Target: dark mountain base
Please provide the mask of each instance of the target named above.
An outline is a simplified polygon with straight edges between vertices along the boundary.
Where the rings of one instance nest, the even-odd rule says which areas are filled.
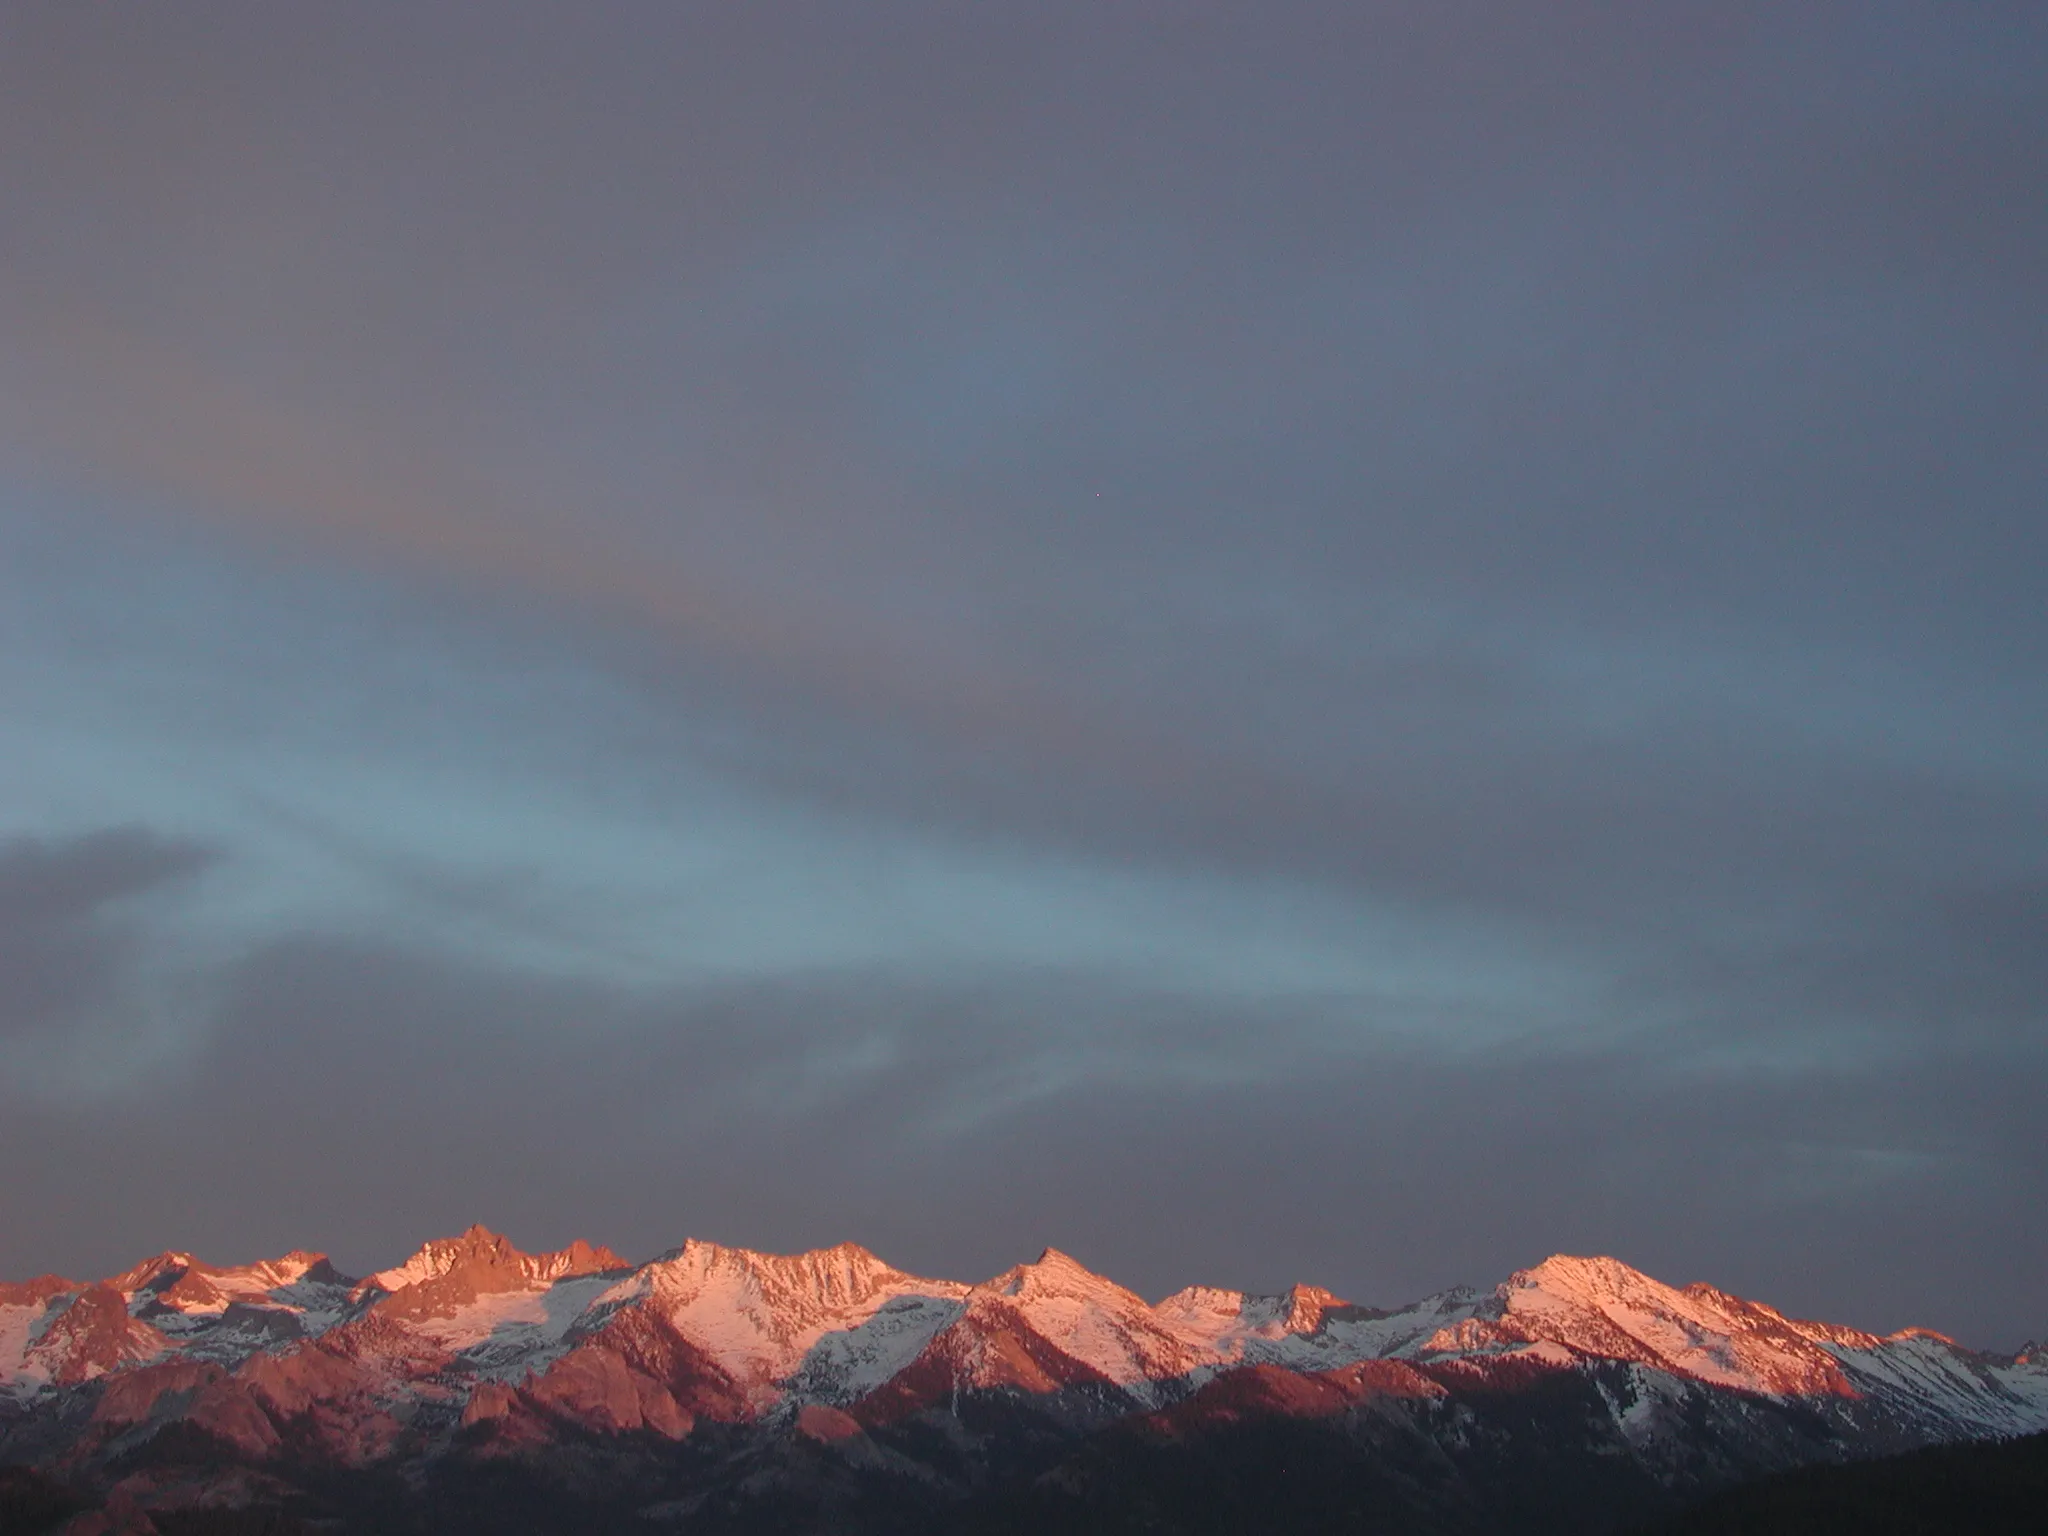
[[[1935,1447],[1864,1463],[1813,1468],[1777,1475],[1717,1496],[1684,1516],[1647,1529],[1645,1536],[1948,1536],[1961,1531],[1977,1536],[2036,1536],[2048,1528],[2048,1433],[2008,1441]]]
[[[1655,1518],[1671,1494],[1585,1457],[1558,1456],[1546,1481],[1491,1486],[1449,1473],[1439,1459],[1301,1425],[1264,1424],[1186,1444],[1124,1443],[1056,1464],[1035,1477],[960,1500],[891,1476],[846,1478],[825,1465],[781,1464],[765,1479],[761,1465],[673,1467],[668,1477],[608,1485],[603,1466],[487,1464],[440,1468],[425,1484],[377,1472],[308,1481],[273,1508],[154,1510],[147,1526],[106,1525],[111,1534],[153,1530],[160,1536],[578,1536],[593,1532],[735,1536],[1029,1536],[1052,1529],[1074,1536],[1232,1536],[1252,1530],[1296,1536],[1540,1536],[1632,1529],[1641,1536],[2018,1536],[2048,1529],[2048,1434],[1999,1443],[1940,1447],[1864,1463],[1803,1469],[1734,1488],[1681,1515]],[[40,1471],[0,1467],[0,1536],[51,1536],[100,1501]]]
[[[94,1507],[94,1501],[34,1469],[20,1466],[0,1466],[0,1536],[36,1536],[55,1529],[74,1514]]]
[[[599,1431],[537,1399],[530,1408],[462,1426],[423,1417],[363,1466],[335,1458],[315,1410],[264,1417],[275,1438],[253,1441],[244,1421],[218,1415],[219,1432],[184,1414],[95,1442],[78,1429],[49,1443],[74,1450],[0,1473],[0,1536],[582,1536],[1033,1536],[1053,1529],[1074,1536],[1236,1536],[1618,1536],[1622,1533],[2034,1531],[2048,1505],[2048,1437],[1865,1462],[1755,1483],[1763,1474],[1852,1454],[1841,1407],[1665,1383],[1648,1437],[1629,1440],[1616,1415],[1643,1388],[1639,1367],[1609,1360],[1564,1369],[1511,1360],[1308,1377],[1264,1367],[1224,1373],[1164,1410],[1111,1417],[1103,1389],[955,1391],[925,1407],[908,1398],[863,1426],[845,1412],[766,1422],[701,1421],[680,1441],[653,1429]],[[83,1423],[123,1384],[88,1383],[66,1402]],[[1861,1445],[1902,1430],[1862,1428]]]
[[[1177,1440],[1127,1428],[1084,1442],[1042,1443],[1037,1452],[952,1467],[956,1482],[851,1467],[837,1451],[792,1437],[763,1441],[737,1429],[711,1430],[683,1446],[592,1437],[531,1457],[490,1455],[486,1443],[432,1465],[352,1471],[293,1468],[254,1509],[152,1511],[159,1536],[579,1536],[589,1532],[727,1536],[1034,1536],[1053,1529],[1074,1536],[1217,1536],[1254,1531],[1320,1536],[1601,1536],[1673,1508],[1674,1497],[1630,1462],[1580,1442],[1581,1406],[1565,1383],[1513,1433],[1477,1431],[1455,1459],[1418,1426],[1394,1422],[1258,1420]],[[172,1490],[216,1483],[234,1464],[224,1448],[193,1434],[159,1436],[112,1470]],[[12,1520],[0,1515],[0,1536],[52,1531],[87,1502],[72,1488],[23,1470]],[[931,1425],[907,1425],[883,1438],[918,1450]],[[997,1428],[994,1417],[973,1415],[984,1431]],[[995,1443],[1015,1447],[1016,1429]]]

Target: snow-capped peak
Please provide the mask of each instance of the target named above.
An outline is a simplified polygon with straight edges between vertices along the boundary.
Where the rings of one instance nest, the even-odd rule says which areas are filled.
[[[198,1266],[199,1262],[190,1253],[167,1251],[156,1255],[103,1282],[107,1286],[128,1296],[173,1284],[179,1276]]]
[[[1501,1356],[1557,1369],[1618,1362],[1706,1388],[1853,1404],[1962,1432],[2011,1432],[2048,1424],[2048,1366],[1976,1355],[1923,1330],[1880,1339],[1857,1330],[1801,1321],[1702,1283],[1673,1288],[1612,1258],[1555,1255],[1483,1294],[1459,1288],[1391,1312],[1353,1305],[1312,1284],[1265,1296],[1196,1286],[1153,1305],[1055,1247],[976,1286],[906,1274],[853,1242],[784,1256],[694,1240],[637,1268],[586,1242],[536,1256],[482,1226],[425,1244],[405,1262],[356,1285],[309,1251],[235,1267],[209,1266],[183,1252],[164,1253],[97,1287],[56,1279],[0,1288],[0,1390],[16,1398],[157,1361],[183,1372],[245,1367],[283,1377],[396,1369],[376,1391],[402,1397],[416,1368],[492,1384],[505,1411],[528,1374],[549,1375],[557,1407],[579,1392],[611,1393],[622,1360],[677,1387],[676,1412],[772,1416],[823,1403],[846,1409],[887,1395],[898,1413],[976,1390],[1077,1397],[1073,1402],[1164,1407],[1239,1368],[1325,1374],[1405,1360],[1402,1370],[1483,1374]]]
[[[1709,1286],[1670,1287],[1611,1257],[1556,1255],[1529,1269],[1517,1272],[1497,1288],[1490,1311],[1441,1330],[1423,1345],[1428,1352],[1465,1352],[1559,1345],[1572,1355],[1638,1361],[1713,1384],[1775,1395],[1853,1394],[1854,1390],[1834,1356],[1801,1328],[1770,1307],[1742,1300]]]
[[[749,1401],[766,1410],[794,1384],[810,1396],[844,1396],[851,1381],[878,1384],[920,1350],[929,1336],[957,1313],[966,1285],[906,1274],[853,1242],[792,1255],[778,1255],[691,1239],[611,1286],[594,1304],[627,1321],[636,1312],[652,1313],[720,1367]]]
[[[893,1291],[904,1282],[943,1286],[948,1282],[923,1282],[896,1269],[868,1250],[850,1242],[790,1255],[772,1254],[693,1239],[642,1267],[634,1279],[645,1278],[653,1290],[675,1298],[706,1290],[730,1290],[772,1307],[825,1308],[860,1304],[881,1293]]]
[[[1351,1304],[1326,1289],[1315,1285],[1295,1284],[1281,1299],[1285,1308],[1283,1325],[1288,1334],[1310,1334],[1322,1326],[1327,1314],[1337,1308],[1348,1308]]]
[[[504,1237],[477,1223],[457,1237],[428,1241],[401,1265],[370,1275],[361,1286],[395,1294],[440,1280],[459,1272],[496,1290],[512,1284],[548,1282],[565,1277],[628,1268],[626,1262],[610,1250],[578,1238],[566,1248],[551,1253],[527,1254]],[[501,1282],[491,1286],[485,1277]]]
[[[1006,1427],[1028,1422],[1033,1444],[1136,1421],[1146,1436],[1182,1437],[1257,1418],[1310,1418],[1448,1458],[1520,1433],[1519,1389],[1563,1378],[1574,1389],[1561,1433],[1603,1459],[1628,1455],[1649,1476],[1691,1475],[1735,1457],[1762,1469],[1801,1458],[2048,1428],[2048,1362],[1976,1354],[1922,1329],[1885,1337],[1798,1320],[1704,1284],[1670,1287],[1612,1258],[1556,1255],[1484,1293],[1455,1289],[1390,1312],[1351,1304],[1311,1284],[1270,1295],[1191,1287],[1154,1305],[1054,1248],[977,1286],[911,1276],[852,1243],[785,1256],[694,1241],[635,1268],[586,1243],[531,1256],[482,1226],[431,1244],[356,1289],[310,1252],[227,1269],[168,1252],[98,1286],[47,1278],[0,1288],[0,1387],[8,1423],[27,1422],[67,1465],[108,1472],[148,1428],[182,1420],[288,1482],[301,1454],[428,1468],[449,1454],[525,1455],[563,1442],[632,1472],[639,1454],[721,1423],[709,1451],[796,1436],[808,1478],[827,1456],[940,1480],[965,1455],[970,1482],[998,1463]]]
[[[392,1293],[439,1278],[460,1265],[481,1261],[485,1263],[515,1262],[525,1257],[502,1236],[479,1224],[474,1224],[456,1238],[429,1240],[400,1265],[370,1275],[363,1283]]]
[[[1143,1299],[1054,1247],[1046,1247],[1034,1262],[1016,1265],[976,1289],[1022,1300],[1058,1297],[1088,1300],[1117,1307],[1148,1310]]]

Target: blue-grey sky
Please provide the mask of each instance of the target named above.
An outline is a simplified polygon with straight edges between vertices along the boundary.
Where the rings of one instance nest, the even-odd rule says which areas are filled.
[[[166,1245],[229,1260],[309,1244],[360,1270],[479,1219],[534,1247],[584,1235],[644,1255],[692,1235],[785,1250],[855,1238],[904,1266],[974,1278],[1054,1243],[1143,1290],[1315,1281],[1375,1303],[1585,1250],[1870,1328],[1925,1323],[2006,1348],[2048,1331],[2048,515],[2048,8],[2025,3],[1026,5],[427,4],[95,6],[16,0],[0,12],[0,1274],[106,1272]]]

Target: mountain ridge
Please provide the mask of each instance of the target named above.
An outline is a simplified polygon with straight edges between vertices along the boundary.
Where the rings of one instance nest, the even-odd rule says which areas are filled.
[[[0,1287],[0,1457],[75,1477],[131,1500],[249,1497],[250,1480],[292,1499],[334,1477],[465,1478],[488,1466],[545,1479],[605,1457],[654,1491],[683,1476],[775,1489],[829,1485],[853,1501],[982,1497],[1028,1473],[1097,1488],[1168,1450],[1269,1433],[1345,1447],[1340,1456],[1435,1468],[1468,1513],[1537,1473],[1532,1450],[1622,1466],[1645,1501],[1815,1462],[2048,1429],[2048,1360],[1971,1350],[1927,1329],[1883,1335],[1787,1315],[1702,1282],[1674,1288],[1612,1257],[1555,1254],[1485,1290],[1459,1287],[1394,1308],[1361,1306],[1307,1283],[1270,1295],[1193,1285],[1151,1302],[1054,1247],[979,1283],[913,1275],[853,1242],[782,1256],[693,1239],[639,1264],[583,1240],[535,1255],[479,1225],[358,1280],[310,1250],[231,1267],[172,1250],[94,1283],[49,1276]]]

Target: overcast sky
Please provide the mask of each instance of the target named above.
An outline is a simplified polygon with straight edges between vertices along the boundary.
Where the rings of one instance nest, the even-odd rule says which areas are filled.
[[[905,1268],[977,1279],[1052,1243],[1143,1291],[1316,1282],[1381,1305],[1579,1251],[1879,1330],[1920,1323],[2010,1349],[2048,1324],[2048,10],[2034,0],[1715,4],[431,4],[106,6],[9,0],[0,29],[0,1276],[106,1273],[169,1245],[227,1262],[309,1245],[359,1273],[479,1219],[533,1249],[584,1235],[641,1258],[693,1236],[789,1251],[853,1238]]]

